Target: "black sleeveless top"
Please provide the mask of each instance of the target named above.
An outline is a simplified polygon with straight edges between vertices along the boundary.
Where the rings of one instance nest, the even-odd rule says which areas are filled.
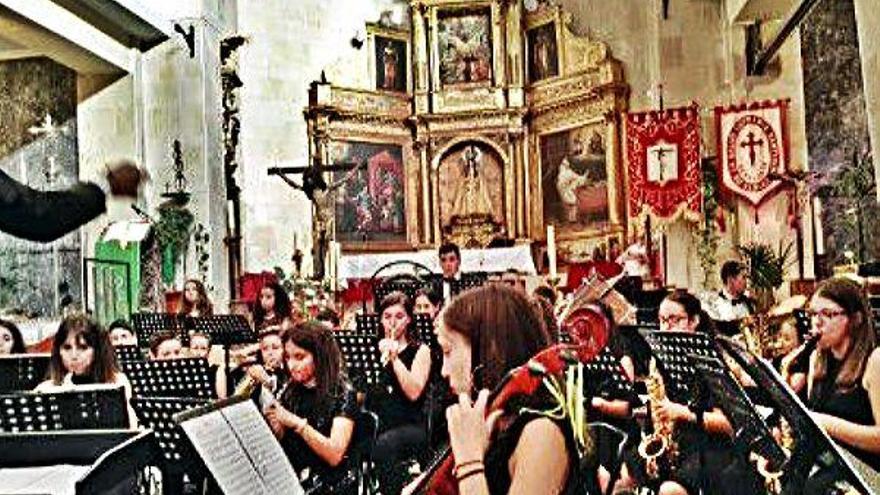
[[[534,413],[523,413],[514,418],[511,423],[493,438],[484,458],[485,474],[490,494],[495,495],[502,495],[508,493],[512,481],[509,470],[509,461],[517,446],[526,425],[533,420],[545,417]],[[571,495],[577,492],[579,484],[579,467],[577,451],[571,427],[567,420],[552,420],[560,429],[565,437],[567,454],[569,460],[568,477],[561,493],[565,495]],[[539,466],[531,466],[527,469],[540,469]]]
[[[862,385],[862,379],[857,380],[855,386],[847,390],[841,389],[834,384],[844,362],[829,356],[825,375],[823,379],[814,381],[812,389],[808,398],[808,406],[814,411],[831,415],[858,424],[871,426],[876,424],[873,413],[868,392]],[[850,451],[857,457],[875,469],[880,469],[880,455],[864,451],[852,446],[837,442],[840,446]]]
[[[372,397],[368,408],[378,414],[380,419],[380,430],[384,431],[406,425],[423,425],[425,421],[424,407],[427,385],[417,401],[410,401],[406,396],[393,369],[390,362],[383,369],[380,383],[381,389]],[[421,346],[417,342],[407,345],[405,349],[398,354],[398,358],[407,368],[411,369],[417,353]]]

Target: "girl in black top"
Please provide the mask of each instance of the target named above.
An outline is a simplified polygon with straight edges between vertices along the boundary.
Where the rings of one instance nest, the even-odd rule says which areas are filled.
[[[347,493],[351,486],[346,484],[348,470],[344,462],[353,434],[357,409],[355,394],[344,378],[344,367],[340,352],[329,330],[317,323],[307,323],[284,332],[282,338],[290,379],[281,393],[279,400],[271,405],[265,413],[271,428],[279,439],[284,450],[305,487],[321,493]]]
[[[820,335],[816,348],[811,357],[807,381],[807,404],[814,412],[813,416],[821,427],[835,440],[874,469],[880,469],[880,351],[876,346],[874,330],[871,325],[871,313],[862,288],[854,281],[843,278],[834,278],[823,283],[811,300],[809,310],[814,328]],[[824,493],[840,477],[831,468],[816,473],[808,482],[804,493]]]
[[[19,354],[26,352],[23,336],[17,326],[11,322],[0,319],[0,355]]]
[[[378,414],[380,421],[380,431],[372,457],[378,465],[383,492],[398,493],[406,477],[398,465],[401,460],[408,459],[423,451],[427,443],[427,437],[424,407],[425,396],[431,368],[431,354],[427,345],[420,344],[414,334],[413,315],[413,304],[407,296],[400,292],[393,292],[382,299],[379,307],[384,337],[378,344],[384,365],[383,380],[384,390],[378,390],[368,398],[368,408]]]
[[[281,285],[276,282],[264,285],[259,292],[259,298],[256,303],[253,314],[254,322],[254,328],[258,331],[271,326],[283,326],[290,323],[291,311],[291,304],[290,299],[287,293]]]
[[[179,315],[193,318],[209,316],[213,315],[213,306],[208,296],[207,291],[204,285],[200,280],[194,279],[190,279],[185,282],[183,294],[179,311]]]

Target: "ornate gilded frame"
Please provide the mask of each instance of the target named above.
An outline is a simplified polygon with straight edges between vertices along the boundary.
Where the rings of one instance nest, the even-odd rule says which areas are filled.
[[[413,87],[412,54],[412,49],[409,31],[394,29],[375,23],[367,23],[366,28],[367,38],[366,42],[369,54],[368,63],[368,69],[370,80],[370,86],[373,90],[378,92],[401,93],[407,93],[411,92]],[[376,51],[376,38],[378,37],[395,40],[404,43],[405,47],[405,72],[406,82],[404,91],[392,91],[377,87],[377,66],[378,62],[375,55]]]
[[[529,231],[534,239],[544,238],[546,229],[543,201],[544,192],[541,178],[545,164],[541,163],[541,139],[549,135],[590,125],[604,126],[605,132],[609,225],[603,228],[576,230],[557,226],[557,241],[563,256],[574,260],[590,253],[598,238],[618,237],[626,231],[625,194],[625,169],[622,150],[622,126],[620,114],[627,109],[628,87],[624,81],[620,62],[612,58],[608,47],[603,43],[575,36],[567,27],[572,18],[558,6],[543,5],[536,11],[525,16],[526,32],[549,22],[556,23],[559,76],[541,80],[527,86],[526,94],[532,117],[530,125],[528,166],[529,192],[536,195],[537,200],[525,200],[529,208]]]

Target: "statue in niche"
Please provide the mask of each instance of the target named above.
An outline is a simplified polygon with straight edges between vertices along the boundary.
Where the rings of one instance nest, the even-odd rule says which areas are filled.
[[[492,203],[485,183],[480,173],[482,158],[482,153],[477,146],[471,145],[465,149],[462,155],[462,161],[463,181],[453,203],[452,217],[485,216],[492,217]]]

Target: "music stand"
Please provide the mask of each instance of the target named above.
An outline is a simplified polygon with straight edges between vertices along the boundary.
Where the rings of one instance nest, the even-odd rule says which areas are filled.
[[[179,359],[152,361],[127,361],[122,363],[123,370],[131,383],[134,395],[142,397],[186,397],[200,399],[210,399],[216,397],[215,380],[210,374],[209,366],[206,359],[202,358]]]
[[[473,272],[471,273],[462,274],[461,279],[452,281],[451,286],[451,291],[452,295],[457,295],[464,291],[472,288],[479,287],[486,283],[489,275],[484,272]]]
[[[435,327],[434,320],[429,315],[423,314],[416,314],[412,323],[411,324],[415,326],[415,332],[420,342],[426,345],[433,350],[438,348],[439,346],[435,332]]]
[[[380,383],[383,367],[380,362],[381,357],[378,348],[379,339],[372,335],[367,335],[336,333],[334,336],[347,365],[348,373],[356,389],[363,391]]]
[[[635,394],[634,385],[626,376],[618,358],[607,348],[606,348],[593,359],[583,363],[584,371],[584,381],[586,388],[584,392],[584,397],[601,397],[611,399],[624,399],[629,400],[633,398]]]
[[[731,424],[734,433],[733,440],[734,445],[747,460],[753,452],[769,461],[770,472],[781,471],[788,460],[786,454],[775,441],[769,428],[742,387],[729,372],[727,366],[720,359],[692,355],[691,359],[695,367],[701,374],[708,389]]]
[[[139,347],[135,345],[121,345],[119,346],[115,346],[114,350],[118,362],[131,361],[144,361],[144,356]]]
[[[163,332],[172,332],[180,339],[182,343],[186,342],[188,338],[184,331],[183,324],[179,315],[170,313],[135,313],[131,316],[132,326],[134,327],[139,347],[144,348],[149,348],[150,341],[155,334]]]
[[[367,314],[359,314],[355,316],[356,324],[356,332],[358,335],[371,336],[375,336],[378,338],[384,338],[384,331],[381,324],[381,318],[379,314],[375,313],[369,313]]]
[[[201,459],[191,443],[173,417],[176,414],[206,405],[209,401],[198,399],[160,397],[162,398],[135,397],[131,400],[131,404],[141,424],[153,430],[156,439],[162,454],[160,468],[163,474],[163,491],[168,494],[183,489],[182,475],[186,472],[191,478],[202,477],[206,469]]]
[[[32,392],[0,395],[0,431],[13,433],[54,431],[61,430],[82,430],[125,429],[129,427],[129,420],[123,387],[110,387],[106,385],[82,386],[71,391],[40,393]]]
[[[719,352],[710,336],[703,333],[691,332],[653,331],[642,329],[638,331],[644,338],[650,348],[652,355],[656,357],[664,378],[664,384],[669,398],[674,402],[703,408],[700,402],[705,398],[702,391],[698,373],[690,356],[698,356],[721,359]]]
[[[174,420],[179,424],[223,492],[228,495],[257,495],[281,493],[301,495],[305,492],[279,443],[275,438],[253,401],[245,397],[234,397],[174,415]]]
[[[0,357],[0,393],[31,390],[44,380],[49,366],[50,354],[19,354]]]

